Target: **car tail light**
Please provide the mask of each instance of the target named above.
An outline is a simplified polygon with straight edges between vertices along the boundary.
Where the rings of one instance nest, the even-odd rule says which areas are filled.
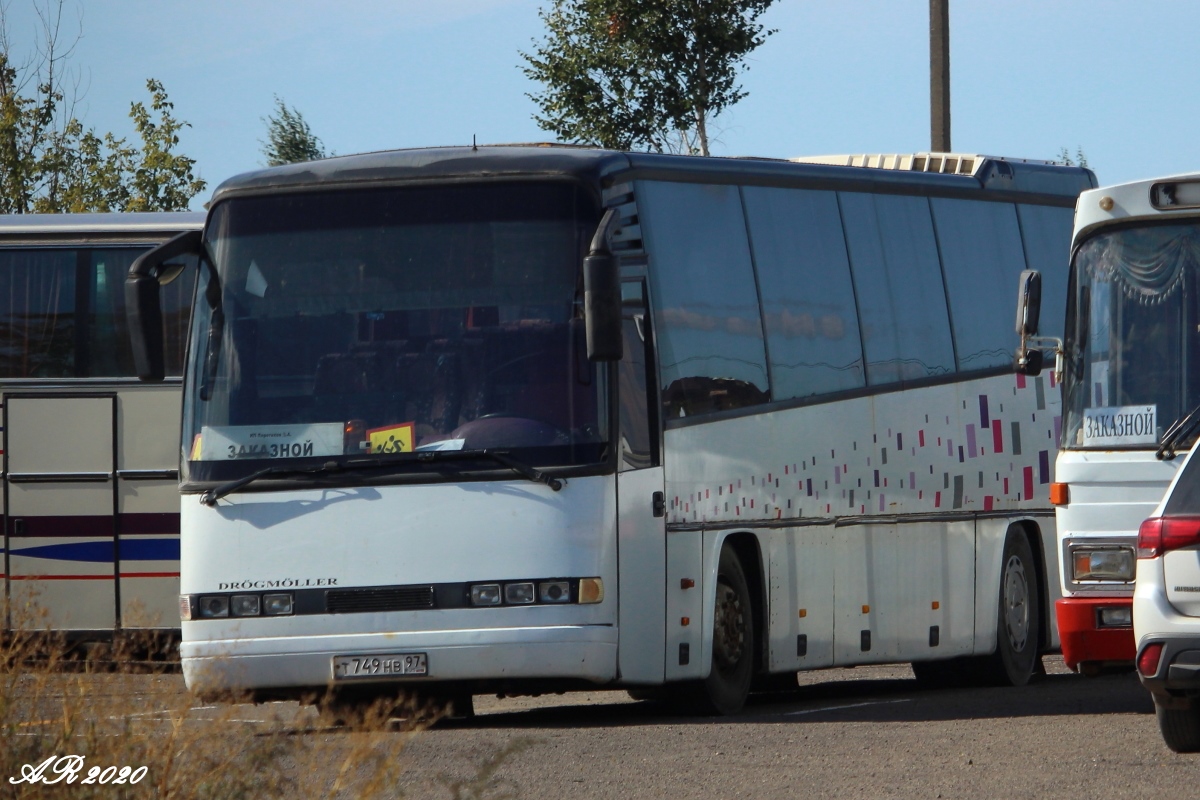
[[[1145,520],[1139,528],[1137,546],[1138,559],[1148,559],[1157,557],[1169,551],[1200,545],[1200,518],[1186,517],[1156,517]]]
[[[1137,667],[1140,674],[1147,677],[1152,677],[1157,673],[1164,644],[1160,642],[1147,645],[1137,657]]]

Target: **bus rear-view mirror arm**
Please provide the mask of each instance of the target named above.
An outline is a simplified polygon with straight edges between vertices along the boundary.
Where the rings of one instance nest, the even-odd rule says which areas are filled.
[[[178,235],[159,246],[145,253],[135,260],[126,278],[125,287],[127,314],[136,373],[142,381],[161,381],[165,376],[165,367],[160,286],[179,275],[176,265],[167,263],[183,255],[200,253],[202,231],[188,231]]]
[[[1059,338],[1038,336],[1041,298],[1041,274],[1035,270],[1023,270],[1020,276],[1017,303],[1016,331],[1020,338],[1020,344],[1014,358],[1014,372],[1024,375],[1039,375],[1043,366],[1043,353],[1039,346],[1052,346],[1055,357],[1054,375],[1056,381],[1061,381],[1063,370],[1063,342]]]
[[[608,234],[610,229],[618,220],[615,209],[608,209],[600,222],[583,263],[584,305],[587,352],[589,360],[600,362],[621,360],[623,353],[620,277],[617,263],[608,246]]]

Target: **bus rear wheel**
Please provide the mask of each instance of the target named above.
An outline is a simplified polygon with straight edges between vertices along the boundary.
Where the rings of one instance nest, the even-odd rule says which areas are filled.
[[[695,713],[726,715],[736,714],[744,706],[753,679],[755,643],[752,602],[744,570],[734,549],[726,545],[722,549],[719,560],[713,623],[713,641],[711,669],[707,678],[687,686],[680,699],[685,710]]]

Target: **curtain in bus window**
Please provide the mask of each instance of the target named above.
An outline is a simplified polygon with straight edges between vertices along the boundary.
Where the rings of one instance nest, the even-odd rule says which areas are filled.
[[[1067,292],[1067,266],[1070,256],[1070,243],[1074,209],[1069,207],[1017,205],[1028,269],[1038,270],[1042,277],[1042,296],[1040,318],[1040,334],[1046,336],[1063,337],[1065,329],[1064,320]],[[1006,289],[1011,294],[1013,289]]]
[[[650,272],[665,414],[668,419],[756,405],[769,400],[765,353],[759,307],[738,187],[644,181],[636,189],[645,243],[650,259]]]
[[[931,202],[949,302],[959,371],[1011,366],[1013,352],[1019,343],[1014,328],[1012,308],[998,300],[1011,295],[1025,264],[1016,212],[1013,204],[960,199],[932,198]],[[1063,272],[1060,266],[1055,277]]]
[[[75,374],[75,346],[76,252],[65,250],[0,250],[0,330],[0,378],[68,378]]]
[[[797,398],[864,387],[865,380],[857,312],[836,194],[826,191],[746,187],[743,192],[761,295],[770,361],[773,397],[777,400]]]
[[[864,341],[868,383],[873,386],[952,373],[954,369],[953,349],[942,280],[928,201],[924,197],[839,193]]]

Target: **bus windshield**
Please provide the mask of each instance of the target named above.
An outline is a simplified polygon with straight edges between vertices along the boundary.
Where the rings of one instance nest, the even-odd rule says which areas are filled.
[[[1074,258],[1066,348],[1068,363],[1064,380],[1065,414],[1064,448],[1155,447],[1171,424],[1200,403],[1200,377],[1192,363],[1200,342],[1197,278],[1200,267],[1200,228],[1195,223],[1133,227],[1102,233],[1083,242]]]
[[[545,467],[586,465],[602,460],[607,437],[602,375],[586,358],[579,267],[599,219],[596,200],[578,186],[561,181],[346,190],[234,198],[212,208],[206,239],[211,264],[205,262],[198,281],[184,418],[185,481],[226,481],[274,466],[297,468],[388,455],[389,472],[423,468],[401,454],[440,450],[501,450],[523,463]],[[497,469],[495,461],[481,460],[479,469]]]

